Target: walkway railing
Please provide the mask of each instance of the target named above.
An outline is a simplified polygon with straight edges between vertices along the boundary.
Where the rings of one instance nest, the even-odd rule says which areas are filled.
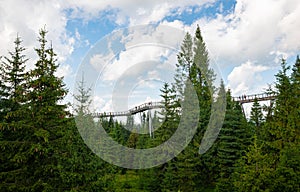
[[[127,111],[119,112],[112,112],[94,113],[93,112],[92,117],[97,118],[107,117],[126,116],[134,115],[135,114],[146,111],[147,110],[154,109],[163,108],[163,104],[160,102],[148,102],[132,108]],[[264,93],[262,94],[244,95],[236,97],[233,97],[233,100],[238,102],[241,104],[254,102],[255,100],[260,101],[275,100],[276,96],[276,94]]]
[[[244,95],[237,97],[233,97],[233,100],[238,102],[242,104],[246,103],[250,103],[255,101],[256,98],[258,102],[259,101],[262,101],[275,100],[276,96],[276,94],[270,93],[264,93],[262,94],[245,95]]]
[[[142,104],[138,106],[132,108],[127,111],[119,112],[108,112],[98,113],[94,113],[91,115],[95,118],[107,117],[124,116],[128,116],[136,114],[147,110],[154,109],[163,108],[163,106],[161,102],[149,102]]]

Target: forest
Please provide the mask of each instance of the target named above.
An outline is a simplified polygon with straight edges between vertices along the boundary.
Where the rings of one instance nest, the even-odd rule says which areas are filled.
[[[154,114],[153,127],[158,126],[152,138],[128,130],[137,128],[132,117],[128,116],[125,123],[110,117],[93,120],[89,106],[92,100],[90,90],[83,79],[78,84],[78,93],[74,97],[78,104],[71,113],[68,109],[69,105],[62,102],[68,93],[62,77],[56,75],[59,65],[55,51],[47,39],[47,29],[40,29],[38,39],[39,47],[34,49],[38,57],[32,69],[27,70],[28,63],[32,61],[25,55],[21,37],[17,36],[14,42],[14,49],[5,56],[1,56],[0,75],[0,191],[106,191],[119,192],[128,191],[132,192],[145,191],[166,192],[223,191],[230,192],[241,191],[292,192],[300,191],[300,57],[291,65],[282,58],[280,71],[275,74],[276,80],[266,92],[274,94],[276,98],[272,105],[262,105],[256,99],[252,105],[250,118],[246,118],[239,103],[232,99],[231,90],[226,90],[222,81],[219,88],[214,87],[215,75],[209,64],[209,55],[199,27],[194,34],[186,33],[180,51],[177,55],[176,72],[173,83],[165,83],[160,90],[163,109]],[[184,94],[187,80],[191,83],[197,95],[199,111],[189,111],[189,113],[199,115],[196,132],[188,146],[177,156],[164,164],[146,169],[127,169],[108,163],[96,155],[82,138],[77,127],[79,123],[88,133],[101,125],[113,139],[124,146],[137,149],[145,149],[157,146],[166,141],[173,135],[180,122],[181,114],[181,100],[188,100]],[[211,107],[214,102],[218,102],[220,97],[226,99],[226,111],[223,124],[216,140],[206,153],[200,154],[199,148],[211,115]],[[144,112],[141,127],[147,129],[149,117]],[[188,125],[185,130],[190,131]],[[93,142],[99,138],[92,138]]]

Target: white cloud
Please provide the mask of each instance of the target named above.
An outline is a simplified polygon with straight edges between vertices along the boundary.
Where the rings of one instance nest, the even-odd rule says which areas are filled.
[[[39,44],[37,40],[39,30],[45,27],[48,32],[47,37],[48,45],[52,44],[58,59],[58,63],[61,64],[56,73],[59,76],[65,76],[65,80],[68,80],[72,71],[77,71],[71,66],[65,63],[68,58],[73,52],[76,41],[80,38],[80,34],[78,32],[73,38],[66,28],[68,20],[65,13],[64,8],[60,5],[60,1],[55,0],[51,1],[42,0],[22,1],[11,0],[9,1],[0,1],[0,55],[7,55],[7,50],[13,50],[13,42],[17,35],[18,34],[23,41],[23,45],[26,49],[25,54],[29,60],[27,63],[27,69],[32,68],[37,58],[37,54],[35,53],[34,48],[39,48]],[[71,94],[68,94],[64,102],[72,101]],[[69,88],[71,84],[68,81],[67,87]]]
[[[6,55],[8,50],[12,50],[13,46],[13,42],[18,33],[23,40],[23,46],[27,48],[26,54],[31,59],[30,62],[33,62],[37,57],[33,49],[38,46],[37,38],[39,30],[45,26],[49,32],[47,38],[49,42],[51,41],[55,50],[58,55],[58,60],[60,63],[65,61],[66,59],[73,51],[74,39],[68,35],[66,29],[67,19],[58,2],[59,1],[45,1],[47,0],[40,1],[37,0],[33,1],[0,1],[0,54],[2,55]]]
[[[109,9],[115,12],[116,15],[115,18],[118,24],[123,24],[127,22],[127,19],[131,26],[132,25],[148,24],[153,22],[157,22],[163,19],[165,16],[170,15],[173,10],[179,9],[183,10],[191,6],[202,6],[208,3],[214,2],[217,0],[201,0],[203,1],[195,0],[187,0],[183,1],[177,0],[169,0],[163,2],[159,0],[145,1],[138,1],[134,0],[120,1],[116,0],[108,1],[89,1],[73,0],[69,0],[64,3],[64,7],[70,7],[74,10],[72,16],[73,17],[77,17],[88,19],[99,16],[99,13],[105,9],[107,10]]]
[[[147,24],[163,20],[167,15],[174,14],[174,11],[178,10],[178,14],[184,10],[188,10],[192,6],[196,6],[200,7],[210,5],[217,0],[206,0],[202,1],[194,0],[181,1],[177,0],[162,2],[157,0],[136,2],[135,0],[123,1],[92,1],[68,0],[63,2],[55,0],[49,1],[32,1],[24,3],[20,6],[20,1],[0,1],[0,41],[2,49],[0,47],[0,53],[4,53],[7,49],[11,47],[11,42],[18,31],[25,41],[25,46],[31,49],[36,45],[36,34],[38,30],[46,24],[49,31],[49,37],[52,41],[59,54],[60,61],[64,61],[65,58],[72,53],[75,40],[80,39],[80,34],[77,32],[74,39],[68,35],[65,28],[68,19],[73,18],[83,18],[87,21],[94,18],[98,18],[101,11],[107,11],[113,22],[120,24],[128,22],[131,25]],[[266,0],[262,1],[258,0],[237,0],[236,6],[233,13],[225,16],[219,15],[216,19],[202,18],[195,22],[192,27],[184,26],[180,21],[168,22],[164,22],[182,29],[194,29],[198,22],[202,28],[204,36],[209,49],[220,58],[239,63],[244,62],[250,58],[256,60],[269,56],[270,52],[279,51],[283,52],[300,50],[299,42],[295,40],[300,38],[298,31],[300,27],[300,2],[297,0]],[[70,13],[70,18],[66,18],[66,14]]]
[[[184,35],[184,31],[161,24],[156,27],[150,26],[148,28],[140,27],[129,28],[128,34],[122,34],[121,31],[108,37],[107,41],[99,42],[92,51],[97,53],[90,56],[90,64],[101,73],[101,80],[106,81],[114,81],[121,77],[122,75],[133,76],[147,72],[149,70],[172,70],[171,65],[175,66],[176,59],[176,55]],[[114,42],[115,40],[120,41],[121,38],[121,45],[116,46]],[[102,48],[107,46],[107,50],[104,50],[105,53],[101,53]],[[118,56],[114,54],[118,52]]]
[[[149,73],[147,75],[149,79],[152,79],[161,80],[161,78],[159,72],[156,70],[152,70],[147,72]]]
[[[278,51],[272,51],[271,50],[270,55],[274,55],[275,56],[274,61],[276,63],[280,63],[282,59],[287,59],[290,55],[289,53]]]
[[[268,70],[269,68],[265,66],[254,64],[249,61],[239,66],[234,68],[232,71],[228,76],[228,85],[231,90],[233,95],[236,96],[240,95],[247,94],[259,93],[263,91],[261,85],[264,84],[263,81],[264,80],[262,76],[261,77],[261,73]]]
[[[100,72],[101,72],[109,65],[107,64],[111,64],[112,60],[113,61],[115,56],[111,50],[108,55],[98,54],[92,55],[92,58],[91,56],[89,63],[90,61],[90,65],[91,65],[97,70]]]
[[[129,77],[137,76],[146,72],[150,69],[150,70],[154,68],[159,68],[160,63],[158,63],[160,56],[165,54],[167,52],[159,47],[149,46],[144,46],[142,47],[138,47],[134,49],[130,49],[121,53],[119,58],[121,58],[119,60],[115,60],[111,65],[108,65],[102,76],[102,79],[108,81],[106,80],[112,81],[116,80],[122,76],[123,75],[125,75]]]
[[[110,99],[108,102],[101,97],[97,95],[96,94],[93,98],[92,103],[92,111],[99,112],[112,112],[113,110],[112,106],[112,102]]]
[[[269,66],[273,63],[278,61],[281,56],[288,57],[297,53],[300,49],[300,19],[300,0],[251,0],[237,0],[234,11],[226,16],[218,15],[214,19],[203,17],[196,21],[190,26],[184,25],[182,21],[175,20],[171,22],[163,21],[166,16],[180,13],[184,10],[189,12],[191,6],[201,7],[209,5],[217,0],[189,0],[183,1],[175,0],[162,2],[158,0],[146,1],[129,0],[125,1],[88,1],[74,0],[60,1],[56,0],[50,1],[38,0],[22,2],[14,0],[10,1],[0,1],[0,55],[6,54],[12,48],[14,39],[18,31],[24,42],[24,46],[28,48],[27,53],[31,63],[36,57],[33,48],[38,46],[36,39],[38,30],[45,25],[49,31],[48,38],[52,43],[59,58],[59,63],[63,63],[72,53],[77,41],[84,40],[76,30],[73,38],[66,29],[68,20],[75,18],[82,18],[87,21],[104,16],[110,18],[112,22],[122,25],[129,24],[129,26],[153,23],[162,21],[155,30],[150,29],[144,33],[134,33],[122,40],[127,51],[120,53],[119,60],[115,61],[113,68],[107,68],[103,76],[108,80],[114,80],[135,64],[146,60],[157,59],[162,55],[170,58],[167,62],[174,64],[176,60],[175,53],[167,49],[158,49],[151,45],[137,48],[131,47],[142,42],[152,43],[154,38],[159,40],[157,44],[167,44],[174,48],[178,47],[183,39],[177,38],[178,34],[166,30],[161,26],[166,25],[194,33],[196,24],[200,24],[204,38],[212,56],[217,57],[217,62],[234,68],[228,78],[229,83],[232,88],[237,88],[236,93],[253,89],[251,83],[258,85],[260,81],[259,74],[268,70],[262,66]],[[109,55],[96,55],[89,61],[102,69],[103,65],[115,56],[111,50]],[[62,75],[68,75],[72,71],[68,65],[63,65],[58,73]],[[260,65],[248,62],[249,58],[252,61],[257,61]],[[242,79],[251,73],[247,81]],[[108,15],[102,15],[104,10]],[[85,40],[88,46],[90,41]]]
[[[97,81],[97,89],[94,91],[104,99],[97,103],[97,96],[93,105],[98,107],[94,110],[101,111],[122,111],[128,108],[127,100],[133,95],[136,100],[134,104],[143,100],[148,96],[152,96],[159,97],[159,88],[161,87],[158,82],[169,77],[169,73],[173,72],[176,59],[177,49],[181,42],[184,32],[177,29],[171,28],[171,33],[163,26],[159,25],[156,27],[151,27],[145,28],[143,27],[131,28],[123,34],[120,31],[107,37],[107,41],[101,41],[93,47],[87,55],[90,56],[86,60],[89,67],[85,69],[86,74],[91,81],[94,81],[100,71],[100,75]],[[105,95],[110,95],[111,97],[104,98]],[[92,72],[96,76],[91,75]],[[119,52],[119,55],[114,54]]]
[[[257,0],[237,0],[237,3],[233,13],[225,16],[219,14],[215,19],[207,18],[201,18],[192,25],[195,26],[199,22],[202,29],[203,35],[209,49],[214,55],[218,55],[220,59],[219,62],[224,62],[224,60],[233,65],[247,61],[248,59],[255,60],[259,60],[266,65],[270,63],[275,57],[269,53],[276,51],[285,52],[299,51],[300,47],[300,42],[296,40],[300,39],[300,33],[298,33],[300,26],[300,1],[296,0],[263,0],[265,1]]]
[[[71,74],[72,73],[72,69],[70,65],[60,65],[57,70],[56,75],[59,77],[65,77]]]

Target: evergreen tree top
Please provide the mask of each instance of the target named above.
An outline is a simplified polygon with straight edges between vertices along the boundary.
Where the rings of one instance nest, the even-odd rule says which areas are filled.
[[[200,40],[201,41],[203,41],[202,34],[201,36],[201,31],[199,25],[197,25],[197,28],[195,34],[196,38]]]

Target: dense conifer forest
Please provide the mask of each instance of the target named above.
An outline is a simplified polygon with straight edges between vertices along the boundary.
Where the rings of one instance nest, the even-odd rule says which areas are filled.
[[[165,83],[161,90],[161,98],[164,108],[153,116],[153,125],[158,127],[153,138],[123,129],[137,129],[132,116],[128,116],[125,123],[112,118],[102,118],[95,122],[90,114],[89,107],[92,99],[89,87],[85,84],[84,77],[78,84],[78,94],[73,97],[80,103],[74,107],[74,112],[67,111],[68,107],[63,101],[68,92],[62,78],[56,76],[58,65],[55,51],[47,38],[47,32],[44,28],[39,31],[38,41],[39,45],[35,50],[38,57],[32,69],[27,70],[26,66],[33,61],[25,55],[21,37],[17,36],[14,42],[14,49],[0,59],[0,191],[120,191],[192,192],[197,191],[242,191],[295,192],[300,190],[300,57],[293,63],[288,63],[282,58],[280,71],[275,75],[276,80],[267,92],[275,94],[276,98],[272,105],[263,106],[256,100],[253,104],[250,117],[245,118],[240,104],[232,99],[231,90],[226,90],[223,81],[218,89],[213,86],[215,75],[209,64],[209,57],[199,26],[194,34],[186,34],[177,57],[175,83]],[[175,158],[161,165],[148,169],[126,169],[107,163],[92,152],[81,137],[77,128],[79,122],[88,132],[91,127],[103,126],[106,131],[115,141],[130,148],[145,149],[161,144],[173,135],[180,121],[180,100],[184,99],[185,83],[188,79],[191,82],[197,94],[199,110],[189,112],[199,114],[197,130],[190,144]],[[218,97],[226,97],[226,112],[222,128],[216,140],[206,153],[200,154],[199,148],[210,118],[212,102],[218,102]],[[141,127],[147,129],[148,116],[144,112]]]

